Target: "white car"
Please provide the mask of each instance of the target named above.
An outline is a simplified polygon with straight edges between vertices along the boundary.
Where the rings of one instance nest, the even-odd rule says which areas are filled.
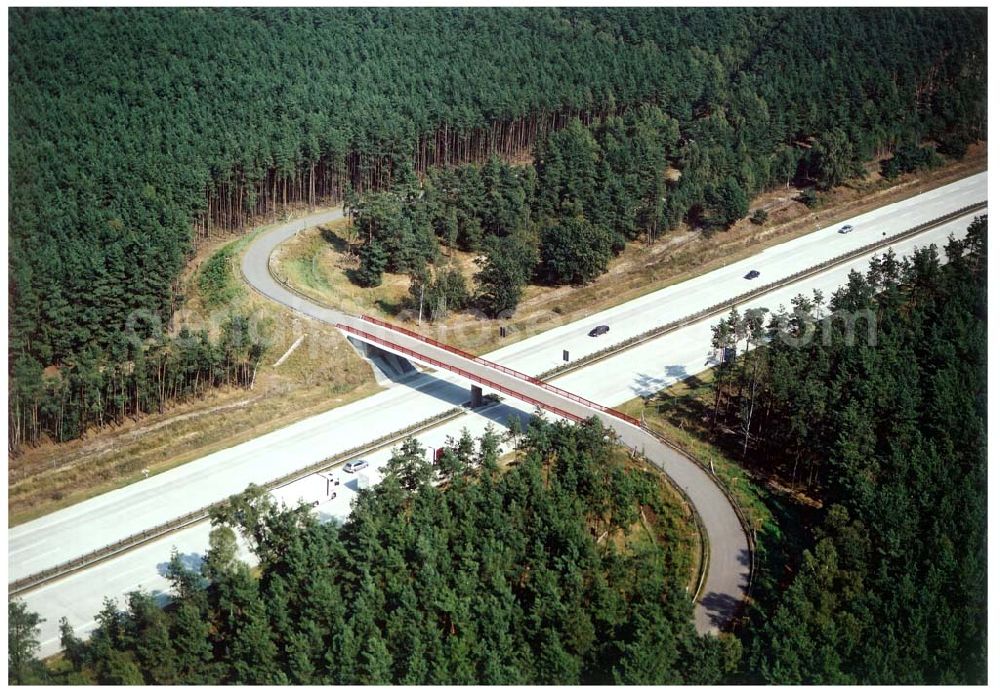
[[[855,228],[851,225],[843,225],[838,231],[839,234],[845,234],[850,232]]]
[[[361,459],[349,462],[344,466],[344,470],[349,473],[353,473],[365,468],[368,467],[369,463],[367,460]]]

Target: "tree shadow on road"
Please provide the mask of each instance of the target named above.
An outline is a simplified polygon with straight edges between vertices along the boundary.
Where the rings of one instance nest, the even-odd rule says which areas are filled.
[[[178,553],[177,555],[181,564],[185,569],[193,572],[200,573],[200,569],[203,562],[203,555],[194,552],[185,554]],[[163,577],[169,577],[169,571],[170,561],[166,561],[157,564],[156,568],[159,575]]]

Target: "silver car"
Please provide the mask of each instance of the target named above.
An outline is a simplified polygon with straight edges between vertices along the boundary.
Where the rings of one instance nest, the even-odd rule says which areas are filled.
[[[369,461],[362,459],[349,462],[344,466],[344,470],[349,473],[353,473],[365,468],[369,466]]]

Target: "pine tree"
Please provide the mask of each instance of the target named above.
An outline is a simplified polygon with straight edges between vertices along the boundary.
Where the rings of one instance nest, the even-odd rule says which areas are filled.
[[[29,612],[23,602],[14,600],[8,603],[8,683],[20,685],[43,682],[41,665],[35,656],[39,646],[40,624],[43,620],[35,613]]]
[[[404,490],[414,492],[425,487],[430,483],[433,477],[433,471],[425,449],[420,446],[416,439],[408,438],[392,455],[384,470],[384,477],[395,480]]]
[[[382,246],[380,241],[374,239],[362,246],[359,254],[360,258],[360,264],[354,275],[354,279],[361,287],[376,287],[382,284],[382,275],[388,263],[388,257]]]
[[[583,284],[591,281],[605,271],[612,254],[612,237],[606,230],[593,225],[580,216],[563,220],[556,224],[548,226],[542,231],[540,250],[541,259],[540,272],[548,282],[555,284]]]

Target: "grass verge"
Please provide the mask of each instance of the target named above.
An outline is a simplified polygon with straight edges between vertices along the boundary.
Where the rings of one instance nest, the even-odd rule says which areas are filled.
[[[647,398],[635,398],[615,408],[644,421],[647,426],[685,451],[717,477],[746,515],[755,534],[757,570],[751,595],[752,603],[769,600],[792,574],[803,548],[808,542],[808,529],[813,521],[816,505],[804,497],[791,492],[751,471],[715,442],[708,428],[706,412],[710,413],[713,401],[714,370],[710,369],[672,385]]]

